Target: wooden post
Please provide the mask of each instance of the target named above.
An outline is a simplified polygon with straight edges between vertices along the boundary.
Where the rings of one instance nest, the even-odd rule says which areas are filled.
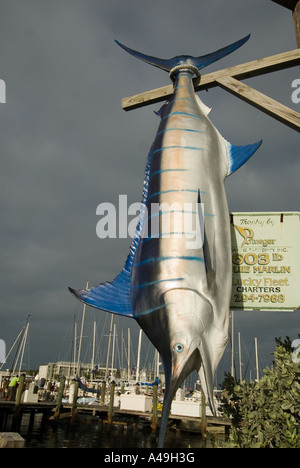
[[[157,413],[158,395],[158,385],[159,384],[155,383],[153,385],[153,395],[152,406],[153,404],[152,413],[152,426],[151,424],[152,431],[156,431],[157,427]]]
[[[206,400],[204,392],[202,386],[201,389],[201,432],[202,442],[203,446],[205,446],[206,438]]]
[[[23,393],[23,389],[25,380],[25,375],[22,374],[19,379],[19,383],[16,396],[16,400],[15,407],[20,406],[22,393]]]
[[[20,414],[20,407],[23,390],[25,379],[25,375],[22,374],[19,379],[18,389],[17,390],[15,406],[12,423],[12,430],[17,430],[21,422],[22,416],[22,414]]]
[[[300,0],[299,0],[296,5],[293,12],[293,17],[294,21],[295,29],[297,44],[298,48],[300,48]]]
[[[17,390],[15,408],[14,415],[14,419],[18,418],[19,414],[21,399],[21,398],[23,391],[24,383],[25,379],[25,375],[22,374],[19,379],[18,389]]]
[[[296,37],[298,48],[300,48],[300,0],[271,0],[274,2],[280,5],[289,9],[293,12],[293,16],[295,28]]]
[[[50,398],[51,388],[51,381],[50,379],[47,383],[46,392],[46,398],[45,398],[47,402]]]
[[[104,381],[102,382],[101,393],[101,405],[105,405],[105,401],[106,389],[106,382]]]
[[[79,383],[78,381],[75,381],[74,386],[74,390],[72,406],[72,422],[74,422],[77,416],[77,399],[78,395]]]
[[[60,415],[62,401],[65,385],[65,377],[63,376],[60,380],[60,382],[57,399],[57,403],[54,416],[54,420],[58,420]]]
[[[112,423],[113,412],[114,398],[115,386],[115,382],[113,381],[111,382],[110,395],[110,399],[108,411],[108,425],[111,425]]]

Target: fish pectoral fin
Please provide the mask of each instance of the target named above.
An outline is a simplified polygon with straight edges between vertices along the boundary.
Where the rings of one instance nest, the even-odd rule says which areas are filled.
[[[131,276],[130,272],[125,269],[123,269],[121,273],[111,282],[103,283],[90,289],[75,290],[71,288],[68,289],[76,298],[88,305],[101,310],[128,317],[133,317],[133,313],[131,303],[130,290],[131,292],[130,286]]]
[[[227,177],[233,173],[240,168],[243,164],[247,162],[250,158],[258,149],[262,145],[262,140],[256,143],[244,146],[237,146],[233,145],[226,141],[227,151],[228,166],[228,170]]]

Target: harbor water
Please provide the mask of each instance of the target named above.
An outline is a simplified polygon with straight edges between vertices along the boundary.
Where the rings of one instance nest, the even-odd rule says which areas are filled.
[[[48,421],[42,423],[42,415],[36,415],[34,424],[29,430],[29,415],[23,414],[22,423],[19,429],[19,433],[25,440],[25,448],[92,448],[115,449],[155,449],[157,441],[155,434],[153,434],[149,425],[139,425],[137,432],[129,427],[115,426],[109,427],[105,424],[101,427],[97,418],[89,417],[91,418],[81,419],[72,424],[70,420],[62,420],[56,423]],[[189,433],[181,431],[168,430],[165,441],[165,447],[171,449],[197,449],[205,447],[212,448],[216,442],[218,446],[222,442],[223,435],[219,435],[209,436],[204,444],[199,433]]]

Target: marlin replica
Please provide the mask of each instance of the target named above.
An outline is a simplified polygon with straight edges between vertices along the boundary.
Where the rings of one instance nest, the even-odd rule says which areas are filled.
[[[194,92],[194,81],[201,79],[199,70],[235,51],[248,40],[248,37],[218,51],[201,57],[179,56],[169,60],[160,59],[142,54],[127,47],[116,41],[118,45],[139,59],[169,72],[174,85],[174,94],[158,113],[161,119],[157,134],[149,154],[146,169],[140,218],[127,260],[121,272],[113,281],[85,290],[69,290],[80,300],[96,308],[135,319],[159,352],[164,366],[166,384],[158,446],[163,446],[167,423],[171,405],[175,393],[183,381],[192,371],[197,370],[211,410],[215,413],[213,397],[214,375],[228,340],[229,311],[232,285],[230,220],[224,186],[225,178],[234,172],[254,154],[262,142],[246,146],[233,146],[224,139],[208,118],[209,110]],[[189,222],[189,229],[181,224],[179,213],[189,214],[196,219],[197,229],[193,230]],[[157,228],[148,233],[150,221],[156,221]],[[193,232],[196,237],[191,241]]]

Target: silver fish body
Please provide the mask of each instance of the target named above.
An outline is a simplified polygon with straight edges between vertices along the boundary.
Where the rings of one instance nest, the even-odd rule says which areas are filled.
[[[161,123],[152,149],[149,176],[149,188],[147,201],[148,227],[153,217],[159,218],[159,235],[144,237],[139,246],[133,267],[132,286],[132,300],[136,319],[160,353],[165,367],[167,394],[173,395],[184,379],[195,369],[199,372],[211,409],[215,411],[212,394],[214,374],[227,342],[231,285],[231,249],[229,215],[224,185],[228,170],[226,143],[212,124],[207,115],[208,110],[195,95],[191,73],[183,68],[175,83],[173,99],[165,107],[161,116]],[[185,224],[195,225],[199,207],[199,193],[204,210],[201,227],[204,239],[200,243],[192,239],[192,233],[186,230]],[[153,215],[151,207],[154,203],[162,208],[158,215],[156,206]],[[184,215],[190,215],[190,222],[184,224]]]

